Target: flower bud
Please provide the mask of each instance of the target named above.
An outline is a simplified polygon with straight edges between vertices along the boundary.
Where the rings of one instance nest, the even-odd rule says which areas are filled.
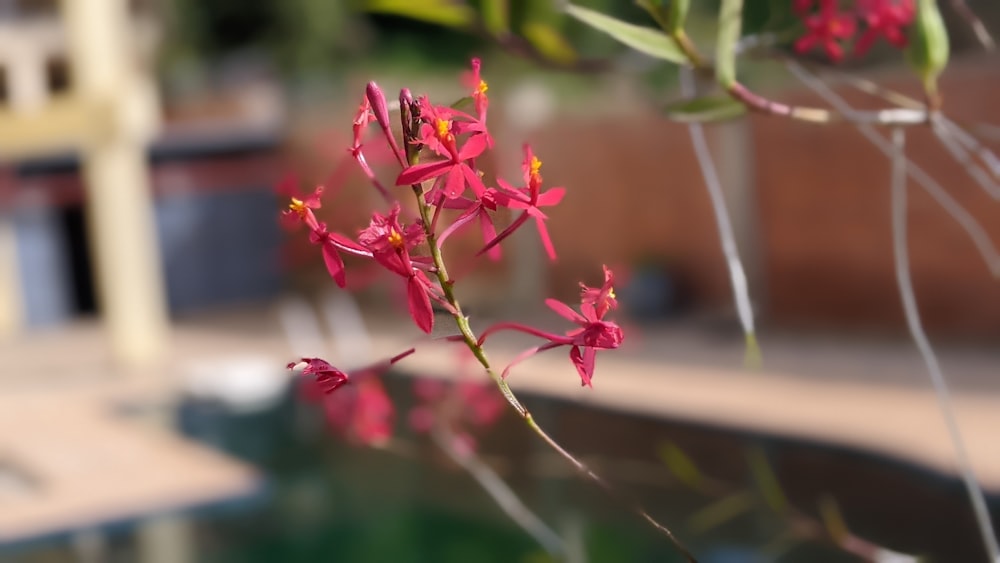
[[[383,132],[386,138],[388,143],[399,161],[401,165],[405,165],[405,159],[398,146],[392,132],[389,120],[389,112],[384,94],[376,83],[374,81],[367,83],[366,90],[366,96],[370,104],[376,120]]]
[[[920,76],[929,99],[932,105],[938,105],[936,80],[947,64],[949,55],[949,41],[946,28],[937,4],[936,0],[918,0],[915,18],[910,28],[906,53],[907,60]]]

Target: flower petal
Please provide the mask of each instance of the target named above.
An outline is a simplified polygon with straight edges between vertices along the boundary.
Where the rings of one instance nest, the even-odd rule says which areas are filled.
[[[586,324],[589,322],[585,318],[567,305],[555,299],[550,298],[545,300],[545,303],[548,307],[561,316],[566,319],[579,324]]]
[[[397,178],[395,184],[399,186],[417,184],[444,174],[455,165],[451,160],[444,160],[432,162],[419,164],[403,170]]]
[[[577,370],[581,378],[581,385],[589,387],[593,387],[591,381],[593,376],[595,364],[596,350],[589,347],[584,347],[582,354],[579,347],[574,346],[570,351],[570,358]]]
[[[417,274],[408,278],[407,283],[407,299],[410,314],[417,326],[426,333],[431,333],[433,329],[434,317],[430,299],[425,288],[417,278]]]

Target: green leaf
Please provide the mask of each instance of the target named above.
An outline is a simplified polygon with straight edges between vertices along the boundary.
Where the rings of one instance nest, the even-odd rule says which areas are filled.
[[[400,16],[448,27],[463,28],[470,27],[475,19],[475,12],[468,6],[444,0],[425,0],[421,1],[405,0],[367,0],[362,4],[362,9],[369,12]]]
[[[821,518],[831,538],[838,543],[842,542],[849,534],[848,528],[836,500],[831,495],[827,494],[821,497],[819,501],[819,510]]]
[[[748,491],[744,491],[723,498],[701,509],[689,518],[688,525],[694,533],[704,533],[725,523],[751,510],[755,504],[754,495]]]
[[[727,89],[736,82],[736,45],[739,40],[741,31],[743,0],[723,0],[719,15],[719,29],[717,37],[715,67],[716,65],[716,79],[720,85]]]
[[[449,106],[450,108],[464,111],[468,109],[473,107],[474,101],[471,96],[465,96],[460,98],[454,102]]]
[[[763,451],[759,448],[751,448],[748,452],[748,459],[751,471],[758,487],[769,507],[777,513],[782,513],[786,511],[788,504],[787,500],[775,474]]]
[[[481,10],[484,25],[487,31],[492,35],[496,37],[502,37],[507,35],[510,30],[509,5],[508,0],[483,0]]]
[[[733,98],[726,96],[708,96],[698,98],[682,100],[668,105],[665,110],[668,117],[673,120],[684,123],[717,122],[736,118],[744,115],[747,111],[746,106]]]
[[[661,28],[665,30],[669,28],[668,14],[660,4],[654,0],[636,0],[636,4],[645,10]]]
[[[679,49],[674,41],[662,32],[655,29],[636,25],[613,18],[602,13],[578,6],[568,4],[565,9],[568,14],[580,21],[608,35],[617,41],[649,56],[679,64],[687,64],[687,60],[683,52]]]
[[[537,21],[524,23],[521,32],[537,51],[550,61],[562,64],[570,64],[576,61],[577,57],[575,50],[561,34],[558,30],[545,23]]]
[[[669,20],[669,28],[672,34],[682,30],[684,26],[690,6],[690,0],[673,0],[670,4]]]
[[[676,445],[668,442],[662,445],[659,449],[659,454],[661,459],[677,479],[686,485],[697,490],[701,487],[703,480],[702,476],[692,459],[686,454]]]

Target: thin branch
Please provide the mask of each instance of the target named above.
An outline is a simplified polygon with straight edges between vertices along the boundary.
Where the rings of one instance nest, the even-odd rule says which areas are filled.
[[[747,343],[746,362],[751,365],[760,363],[760,352],[756,342],[753,310],[749,296],[747,280],[736,242],[721,183],[701,124],[695,122],[688,125],[693,147],[711,202],[730,278],[738,315]],[[682,95],[689,98],[696,95],[694,80],[689,69],[680,68],[680,80]]]
[[[968,234],[977,248],[991,273],[995,277],[1000,278],[1000,253],[979,222],[932,177],[914,162],[907,159],[905,163],[906,171],[910,178],[917,182]],[[844,100],[817,77],[794,61],[786,61],[786,65],[792,73],[811,89],[840,111],[849,113],[852,109]],[[887,157],[891,158],[893,154],[892,145],[876,132],[870,124],[854,124],[861,134]]]
[[[997,542],[983,492],[973,470],[959,427],[949,390],[935,354],[922,326],[910,275],[907,239],[906,158],[904,153],[905,135],[902,129],[896,128],[893,132],[892,181],[892,226],[896,276],[901,299],[909,330],[928,370],[949,435],[954,448],[958,464],[980,531],[990,562],[1000,561],[1000,546]]]
[[[449,275],[435,232],[431,229],[430,210],[420,185],[413,185],[413,189],[424,228],[427,243],[435,268],[435,273],[445,298],[453,309],[452,314],[463,341],[508,402],[525,422],[529,428],[583,475],[599,486],[614,499],[628,506],[648,523],[666,536],[689,563],[697,563],[696,559],[684,544],[674,535],[672,531],[654,518],[638,503],[624,497],[602,477],[596,473],[563,447],[541,428],[528,410],[520,401],[504,379],[492,367],[485,352],[462,310],[461,306],[454,294],[453,282]],[[417,161],[416,154],[412,153],[407,155],[411,166]]]
[[[938,116],[939,120],[947,129],[965,148],[976,156],[994,178],[1000,178],[1000,160],[995,153],[978,140],[975,136],[943,115]],[[984,127],[997,127],[983,123],[973,124],[981,129]]]
[[[944,122],[939,119],[932,119],[931,123],[932,129],[936,137],[956,162],[963,166],[967,174],[975,180],[992,199],[1000,201],[1000,187],[990,174],[976,160],[964,144],[960,142]]]
[[[952,7],[959,16],[963,18],[973,31],[977,39],[986,51],[991,51],[995,50],[996,46],[993,38],[979,17],[971,9],[964,0],[951,0]]]
[[[456,436],[448,430],[438,428],[431,434],[436,445],[456,463],[468,472],[493,499],[497,504],[512,520],[529,534],[553,557],[562,557],[567,551],[563,539],[525,505],[517,495],[497,474],[493,469],[484,462],[472,451],[459,451],[454,445]]]

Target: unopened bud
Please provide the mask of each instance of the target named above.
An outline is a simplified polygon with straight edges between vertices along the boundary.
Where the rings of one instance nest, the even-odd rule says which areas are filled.
[[[938,105],[937,78],[947,65],[949,54],[949,40],[944,22],[935,0],[918,0],[916,14],[910,29],[906,54],[908,62],[919,74],[932,107]]]
[[[392,132],[389,120],[389,114],[385,96],[377,84],[373,81],[367,84],[366,89],[366,95],[376,119],[397,159],[402,166],[406,166],[404,156],[397,144]]]
[[[366,90],[366,96],[371,106],[377,122],[383,130],[390,131],[389,116],[386,99],[379,86],[374,81],[367,83]]]

